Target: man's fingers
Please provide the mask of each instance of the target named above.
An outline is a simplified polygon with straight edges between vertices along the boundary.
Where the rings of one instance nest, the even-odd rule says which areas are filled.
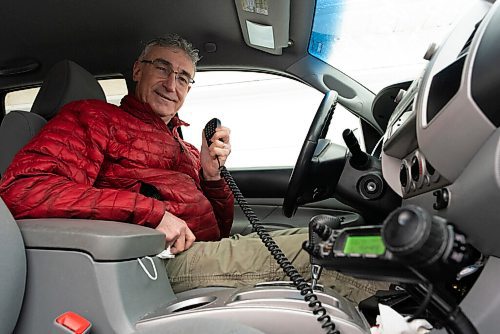
[[[212,146],[214,146],[211,150],[211,152],[210,152],[212,156],[225,157],[226,157],[230,154],[231,150],[231,145],[228,143],[224,143],[220,142],[215,145]]]
[[[186,234],[186,238],[185,247],[186,250],[190,248],[196,239],[196,238],[192,232],[191,230],[188,230]]]
[[[165,234],[165,238],[167,245],[171,245],[172,246],[179,238],[180,237],[180,233],[175,231],[170,230],[166,231],[160,230]]]
[[[194,241],[195,237],[194,235],[187,225],[185,221],[182,220],[168,212],[165,212],[161,222],[155,229],[165,234],[165,239],[167,246],[170,246],[170,249],[173,254],[177,254],[187,249],[191,246]]]
[[[184,234],[173,243],[171,247],[171,251],[173,254],[177,254],[190,248],[193,244],[196,239],[195,235],[193,234],[191,230],[187,230],[185,234]]]
[[[218,127],[215,132],[211,139],[212,142],[222,142],[227,143],[229,142],[230,134],[230,129],[229,129],[225,127]]]
[[[173,254],[176,254],[181,252],[185,250],[185,244],[186,240],[185,238],[185,234],[181,234],[175,241],[171,247],[171,250]]]

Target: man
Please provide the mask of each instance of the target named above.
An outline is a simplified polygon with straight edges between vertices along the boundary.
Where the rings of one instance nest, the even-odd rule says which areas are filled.
[[[217,128],[209,148],[204,138],[201,151],[179,138],[178,129],[183,123],[177,115],[194,80],[198,54],[187,41],[174,34],[148,43],[133,67],[133,79],[136,83],[135,93],[123,98],[120,108],[95,99],[68,103],[15,158],[0,182],[0,194],[16,218],[62,217],[113,220],[139,224],[154,228],[165,234],[165,240],[177,258],[165,261],[174,291],[178,292],[193,288],[214,285],[235,286],[285,278],[279,267],[258,238],[236,236],[228,238],[233,218],[233,196],[219,173],[219,164],[223,166],[231,151],[230,130],[224,127]],[[295,265],[304,275],[309,273],[308,255],[300,251],[302,242],[306,237],[303,230],[296,229],[275,233],[276,240],[289,258],[295,258]],[[334,272],[322,275],[345,296],[358,301],[374,293],[377,287],[373,284],[354,280]]]
[[[15,159],[2,180],[0,193],[16,218],[39,217],[61,217],[117,220],[154,227],[166,235],[166,241],[172,245],[172,252],[177,253],[189,248],[195,240],[194,231],[199,240],[216,240],[229,235],[233,216],[233,198],[224,181],[220,179],[217,161],[212,158],[217,155],[223,164],[230,150],[229,129],[221,127],[214,135],[215,142],[209,149],[205,144],[200,152],[179,137],[177,128],[184,124],[176,115],[178,109],[182,106],[194,75],[197,53],[188,54],[181,49],[183,41],[179,39],[171,43],[180,43],[178,48],[172,48],[149,45],[134,66],[133,78],[137,83],[136,93],[125,97],[120,108],[98,101],[82,101],[68,104]],[[157,192],[157,196],[147,197],[140,193]]]

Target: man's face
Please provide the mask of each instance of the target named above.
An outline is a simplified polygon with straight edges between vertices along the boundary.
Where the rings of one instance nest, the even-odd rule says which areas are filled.
[[[135,93],[136,97],[141,101],[149,104],[154,112],[162,118],[167,124],[181,107],[190,88],[190,85],[182,85],[180,80],[176,80],[176,73],[166,74],[170,63],[172,70],[180,74],[184,78],[188,77],[193,78],[194,74],[194,66],[191,60],[184,51],[176,48],[170,48],[155,46],[150,48],[146,55],[141,59],[135,62],[133,70],[133,80],[137,83]],[[140,61],[156,61],[155,64]],[[161,67],[157,67],[158,63]]]

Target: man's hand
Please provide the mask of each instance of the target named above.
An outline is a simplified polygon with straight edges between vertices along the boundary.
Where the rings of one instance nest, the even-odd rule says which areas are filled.
[[[202,144],[200,157],[204,180],[220,180],[220,174],[219,167],[224,165],[231,151],[230,136],[230,129],[226,127],[222,126],[215,129],[216,131],[211,139],[212,144],[208,148],[204,133],[202,133]]]
[[[170,245],[172,254],[177,254],[190,248],[195,240],[195,236],[184,221],[168,212],[165,212],[160,223],[155,229],[165,234],[167,244]]]

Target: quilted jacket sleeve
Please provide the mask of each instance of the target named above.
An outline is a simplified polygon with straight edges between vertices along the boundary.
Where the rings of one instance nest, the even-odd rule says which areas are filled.
[[[204,181],[202,178],[201,186],[205,195],[211,203],[217,220],[220,232],[220,236],[224,238],[229,236],[233,221],[234,215],[234,198],[224,179],[221,179],[217,181]]]
[[[58,217],[113,220],[128,222],[154,227],[158,225],[165,211],[165,203],[130,191],[111,189],[98,189],[93,186],[102,164],[109,139],[109,128],[103,109],[110,106],[98,101],[80,101],[66,105],[56,117],[48,123],[30,143],[18,153],[0,182],[0,195],[17,219],[28,218]]]

